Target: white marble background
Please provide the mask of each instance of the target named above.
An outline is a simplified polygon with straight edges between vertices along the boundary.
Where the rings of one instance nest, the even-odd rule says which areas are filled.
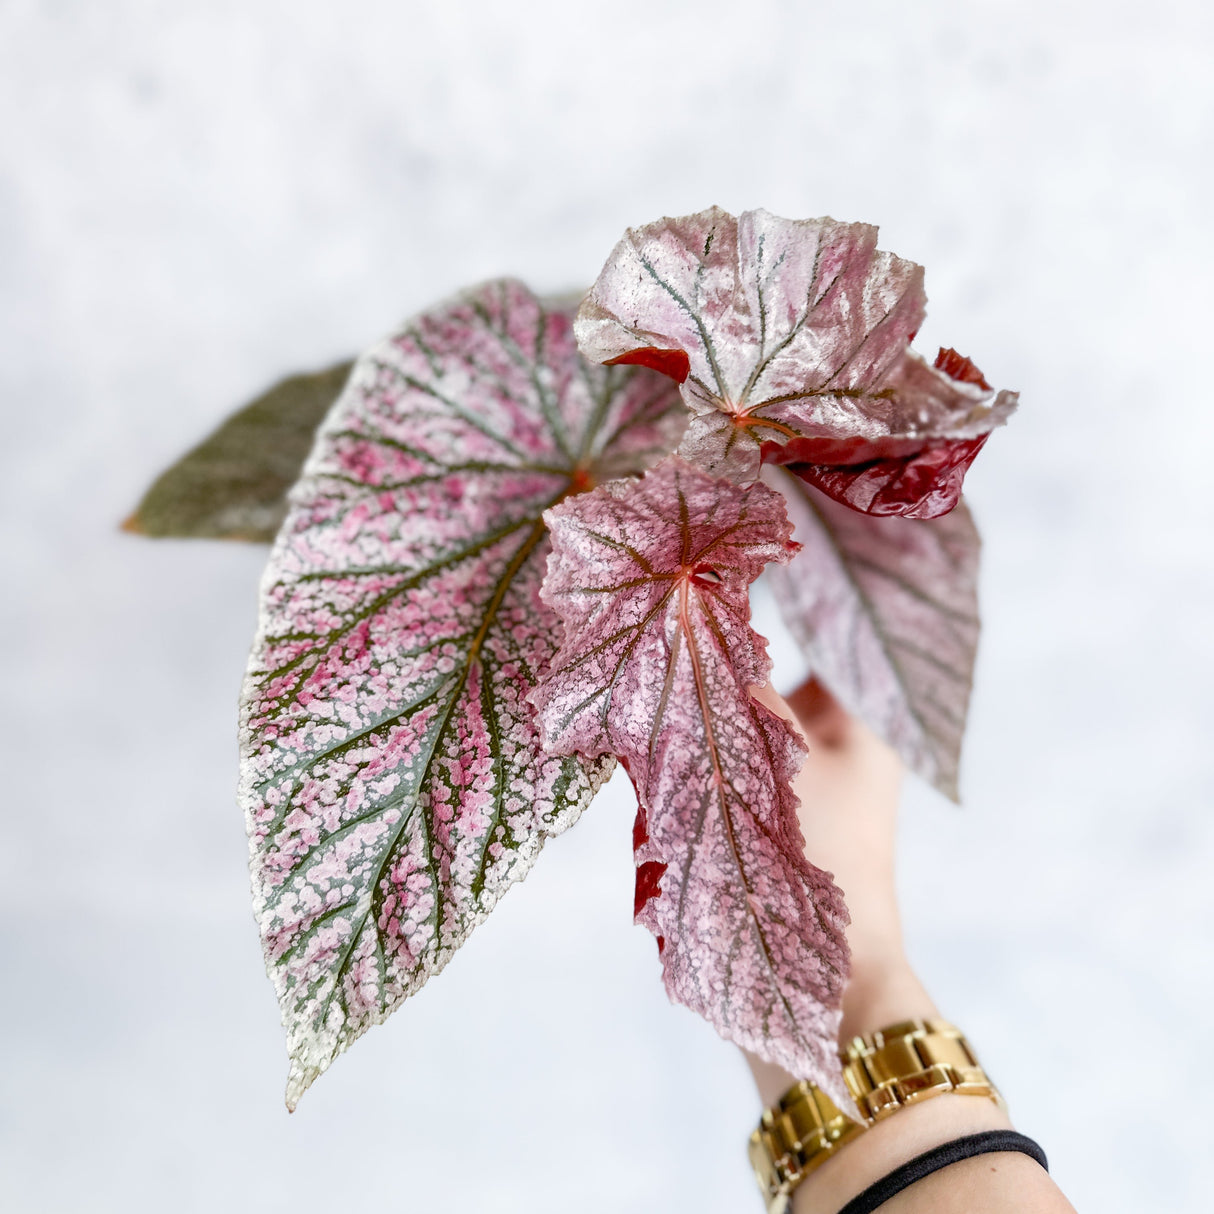
[[[340,1061],[289,1118],[280,1104],[285,1055],[247,904],[243,827],[234,805],[234,711],[263,551],[208,543],[148,543],[115,530],[150,478],[229,410],[280,375],[355,352],[412,311],[484,276],[516,272],[544,290],[587,284],[626,225],[710,204],[880,222],[884,245],[927,265],[931,315],[920,344],[954,344],[1023,398],[1022,411],[982,454],[969,485],[986,541],[985,630],[959,812],[919,787],[907,793],[902,880],[913,954],[947,1011],[967,1028],[1081,1211],[1208,1210],[1209,1078],[1214,768],[1211,342],[1214,32],[1205,0],[890,0],[667,2],[320,0],[0,0],[0,318],[3,822],[0,831],[0,1205],[13,1212],[108,1211],[758,1211],[742,1148],[758,1108],[739,1057],[689,1013],[666,1005],[651,938],[631,926],[630,791],[615,784],[437,981]]]

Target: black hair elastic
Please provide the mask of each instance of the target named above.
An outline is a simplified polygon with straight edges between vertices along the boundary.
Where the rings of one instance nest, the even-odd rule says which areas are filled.
[[[917,1181],[951,1164],[983,1154],[1014,1151],[1028,1155],[1048,1171],[1047,1157],[1041,1147],[1032,1139],[1011,1130],[993,1130],[959,1138],[932,1149],[912,1159],[874,1183],[842,1207],[838,1214],[868,1214]]]

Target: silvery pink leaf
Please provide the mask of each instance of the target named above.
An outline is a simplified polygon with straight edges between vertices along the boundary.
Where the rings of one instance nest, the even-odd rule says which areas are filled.
[[[764,478],[784,492],[801,550],[789,564],[771,569],[769,581],[786,621],[814,671],[846,707],[898,751],[906,764],[956,801],[958,767],[979,629],[976,589],[980,545],[978,535],[964,502],[946,517],[930,520],[873,517],[847,508],[781,470],[770,469]]]
[[[795,549],[781,496],[760,483],[738,488],[671,456],[636,483],[615,481],[548,511],[554,546],[542,594],[564,622],[564,643],[534,696],[549,749],[591,757],[611,753],[626,765],[641,802],[635,837],[637,920],[656,934],[669,996],[705,1016],[724,1036],[799,1075],[812,1078],[845,1103],[836,1051],[840,996],[847,968],[846,911],[831,878],[806,861],[790,783],[804,759],[803,743],[790,725],[754,699],[749,688],[766,681],[770,666],[765,643],[749,626],[748,587],[766,563],[787,561]]]
[[[676,378],[693,418],[679,451],[683,457],[742,484],[756,478],[761,460],[839,466],[865,465],[878,458],[907,459],[926,448],[981,439],[1011,414],[1016,395],[956,379],[925,363],[908,345],[925,315],[921,267],[876,248],[877,228],[825,219],[789,221],[760,210],[734,217],[713,207],[707,211],[630,230],[616,247],[579,312],[575,330],[583,353],[593,361],[650,365]],[[880,491],[866,487],[847,497],[844,472],[835,476],[826,490],[859,509],[925,515],[956,504],[950,488],[931,493],[933,473],[960,482],[961,456],[942,468],[922,460],[903,486],[890,476]]]
[[[510,884],[524,876],[547,837],[571,825],[608,773],[610,762],[546,756],[527,697],[555,653],[557,618],[537,595],[549,548],[542,511],[601,477],[641,471],[676,443],[685,415],[669,382],[649,372],[591,367],[577,357],[568,312],[546,311],[524,286],[494,282],[421,316],[361,359],[320,433],[271,556],[262,590],[261,623],[242,696],[242,796],[250,832],[254,898],[269,970],[280,998],[291,1058],[289,1106],[339,1052],[437,972]]]
[[[291,376],[273,385],[259,397],[227,418],[216,430],[162,473],[145,494],[134,512],[123,524],[124,530],[153,537],[196,537],[268,542],[273,539],[286,514],[286,497],[313,443],[316,429],[346,383],[353,363],[343,362],[318,372]]]

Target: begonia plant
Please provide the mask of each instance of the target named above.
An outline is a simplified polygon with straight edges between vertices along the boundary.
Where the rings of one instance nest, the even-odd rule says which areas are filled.
[[[579,307],[539,298],[517,280],[490,281],[421,314],[354,362],[285,381],[232,418],[156,482],[126,526],[144,534],[274,539],[240,708],[241,800],[248,823],[255,913],[289,1041],[288,1107],[351,1042],[437,973],[510,885],[524,877],[548,838],[572,826],[619,761],[636,787],[634,918],[655,934],[666,990],[732,1041],[822,1087],[847,1106],[835,1047],[848,960],[844,893],[805,856],[792,780],[805,756],[801,735],[754,697],[771,670],[765,640],[750,627],[749,588],[763,571],[815,677],[939,790],[953,799],[977,638],[977,533],[960,497],[963,476],[987,438],[1016,408],[1015,393],[993,391],[970,360],[946,349],[931,364],[910,347],[926,308],[920,266],[877,249],[873,226],[712,210],[627,231]]]

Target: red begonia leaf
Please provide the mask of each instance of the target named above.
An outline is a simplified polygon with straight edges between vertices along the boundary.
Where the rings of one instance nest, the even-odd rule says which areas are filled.
[[[788,221],[757,210],[737,217],[713,209],[629,230],[617,246],[580,309],[575,329],[584,355],[598,362],[643,361],[652,366],[682,350],[688,367],[681,391],[693,417],[680,449],[681,456],[743,484],[757,477],[760,461],[853,464],[909,457],[944,444],[976,441],[1004,422],[1017,403],[1014,392],[995,393],[979,382],[957,379],[927,363],[908,346],[925,313],[921,267],[876,249],[877,228],[825,219]],[[930,456],[900,475],[893,469],[876,489],[867,482],[848,496],[834,477],[833,491],[855,508],[920,516],[955,505],[951,486],[963,476],[965,459]]]
[[[255,905],[271,976],[279,994],[291,1057],[289,1106],[340,1051],[438,971],[509,885],[524,876],[546,838],[570,826],[606,777],[611,762],[548,756],[542,751],[529,694],[556,651],[557,616],[538,597],[549,546],[542,511],[600,479],[641,471],[675,444],[686,416],[673,386],[650,371],[593,367],[578,358],[568,312],[548,311],[521,283],[494,282],[419,317],[357,362],[348,386],[322,427],[272,554],[262,591],[260,631],[250,662],[242,704],[242,797],[250,832]]]
[[[873,517],[845,507],[781,470],[770,469],[764,477],[783,491],[801,550],[786,566],[771,568],[769,579],[786,621],[816,674],[846,707],[898,751],[906,764],[952,799],[957,800],[957,773],[979,630],[976,587],[980,546],[977,531],[963,502],[946,517],[930,520]]]
[[[861,512],[879,516],[898,516],[914,519],[935,519],[951,511],[961,498],[964,475],[990,435],[967,440],[944,440],[904,456],[865,459],[855,464],[792,463],[789,470],[833,499]]]
[[[791,783],[804,758],[803,743],[790,725],[758,702],[749,689],[766,681],[770,666],[765,643],[749,626],[748,586],[769,561],[787,561],[795,549],[781,496],[760,483],[739,488],[671,456],[637,483],[615,481],[547,512],[554,547],[542,593],[564,622],[564,644],[535,695],[548,747],[561,753],[614,754],[627,766],[642,807],[634,834],[637,920],[657,935],[668,994],[705,1016],[724,1036],[799,1075],[813,1079],[845,1103],[836,1052],[839,1002],[847,966],[846,911],[831,878],[806,861]]]

